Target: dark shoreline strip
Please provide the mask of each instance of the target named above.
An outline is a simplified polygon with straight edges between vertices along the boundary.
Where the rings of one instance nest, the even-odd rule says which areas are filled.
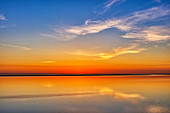
[[[57,76],[55,77],[60,76],[135,76],[150,75],[170,75],[170,73],[154,73],[140,74],[103,74],[105,73],[101,74],[50,74],[36,73],[22,73],[24,74],[16,73],[11,74],[13,73],[9,74],[11,73],[0,73],[0,77],[18,77],[22,76],[20,77],[28,76],[32,76],[30,77],[35,76],[46,76],[44,77],[51,76]]]

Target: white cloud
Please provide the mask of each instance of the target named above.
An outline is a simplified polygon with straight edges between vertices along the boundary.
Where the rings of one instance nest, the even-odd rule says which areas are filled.
[[[142,39],[148,41],[158,41],[170,39],[170,28],[166,26],[150,26],[152,27],[145,28],[145,29],[132,32],[127,33],[121,37],[125,38],[137,38]]]
[[[144,48],[137,48],[138,44],[133,44],[127,47],[121,47],[111,50],[111,52],[101,53],[89,53],[77,52],[71,53],[73,54],[81,56],[95,57],[94,60],[108,60],[114,57],[125,54],[135,53],[139,53],[144,50],[146,49]]]
[[[78,36],[80,35],[84,35],[98,33],[104,30],[111,28],[116,28],[122,31],[127,32],[128,36],[124,36],[122,37],[126,38],[130,36],[129,34],[133,34],[133,38],[135,34],[134,33],[135,31],[141,29],[139,26],[142,22],[147,21],[153,20],[170,14],[170,10],[165,7],[161,6],[158,7],[155,7],[140,11],[135,12],[125,17],[115,18],[110,19],[103,21],[95,21],[89,20],[85,21],[85,24],[80,26],[70,26],[63,29],[59,30],[54,29],[55,33],[53,34],[44,34],[42,35],[48,37],[59,38],[59,36],[61,40],[68,40],[73,39]],[[167,38],[166,36],[162,36],[162,39],[166,40]],[[157,38],[158,36],[153,34],[151,35]],[[143,28],[147,27],[145,26],[141,27]],[[153,40],[155,39],[151,39],[149,40]],[[146,29],[145,32],[147,32]]]
[[[31,48],[23,46],[16,45],[3,43],[0,43],[0,46],[3,46],[16,48],[27,51],[32,50]]]
[[[114,28],[114,27],[125,31],[129,30],[131,26],[130,26],[123,21],[125,20],[117,19],[113,19],[111,20],[101,21],[95,22],[97,23],[87,25],[79,26],[72,26],[69,28],[65,29],[65,33],[72,34],[77,35],[75,36],[80,35],[85,35],[90,34],[97,33],[106,29],[113,28]]]
[[[136,28],[135,24],[136,24],[141,21],[148,20],[152,20],[157,18],[160,17],[167,15],[170,13],[170,10],[166,9],[165,9],[162,7],[156,7],[145,10],[139,11],[134,13],[130,16],[125,17],[121,18],[117,18],[111,19],[104,21],[95,21],[95,22],[91,24],[86,24],[90,22],[89,21],[89,19],[87,23],[87,20],[85,25],[79,26],[70,26],[70,27],[65,29],[64,32],[70,34],[79,35],[83,35],[97,33],[106,29],[112,28],[116,28],[124,31],[128,31]]]
[[[4,15],[0,14],[0,20],[8,20]]]

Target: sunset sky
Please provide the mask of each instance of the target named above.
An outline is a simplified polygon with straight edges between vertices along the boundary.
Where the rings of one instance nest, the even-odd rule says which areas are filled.
[[[78,74],[112,73],[114,74],[119,73],[170,73],[170,0],[0,0],[0,73],[35,73]]]

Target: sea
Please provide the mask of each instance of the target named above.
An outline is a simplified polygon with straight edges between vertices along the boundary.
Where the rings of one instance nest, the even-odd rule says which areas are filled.
[[[117,75],[83,76],[4,76],[0,77],[0,113],[170,113],[170,75],[157,75],[151,74],[153,75]]]

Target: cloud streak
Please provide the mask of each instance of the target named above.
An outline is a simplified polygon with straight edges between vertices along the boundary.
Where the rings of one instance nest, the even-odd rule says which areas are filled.
[[[9,47],[16,48],[27,51],[32,50],[31,48],[23,46],[16,45],[3,43],[0,43],[0,46],[4,46]]]
[[[8,20],[4,15],[0,14],[0,20]]]
[[[165,9],[162,7],[154,7],[149,9],[136,12],[132,14],[132,16],[125,17],[123,18],[111,19],[104,21],[95,21],[95,23],[89,25],[77,26],[72,26],[69,28],[64,30],[68,33],[78,35],[83,35],[97,33],[106,29],[112,28],[116,28],[125,31],[129,31],[131,30],[136,28],[136,27],[134,28],[135,24],[136,24],[141,21],[148,20],[152,20],[166,15],[170,13],[170,10],[166,9]]]
[[[118,2],[123,2],[126,0],[108,0],[108,1],[104,3],[104,4],[97,7],[96,7],[94,12],[98,14],[102,14],[101,15],[105,13],[106,11],[110,9],[112,5]]]
[[[72,53],[73,54],[81,56],[95,57],[94,60],[108,60],[114,57],[119,56],[125,54],[135,53],[139,53],[144,50],[146,49],[144,48],[137,48],[138,44],[131,44],[130,46],[126,47],[119,47],[115,49],[112,49],[111,52],[101,53],[94,53],[94,54],[78,52]]]
[[[126,33],[125,36],[121,36],[124,38],[126,38],[130,36],[129,33],[133,33],[138,30],[145,29],[146,27],[147,26],[143,26],[141,29],[140,25],[144,22],[148,22],[152,20],[158,19],[158,18],[166,16],[170,14],[170,9],[166,8],[168,7],[158,6],[160,7],[154,7],[147,9],[135,12],[124,17],[123,17],[108,19],[104,21],[98,21],[100,20],[95,21],[87,20],[84,25],[78,26],[70,26],[63,29],[53,29],[55,33],[53,34],[42,34],[43,36],[56,38],[61,37],[64,39],[62,40],[68,40],[73,39],[78,36],[83,35],[99,33],[100,32],[107,29],[114,28],[118,29],[125,32]],[[110,4],[106,5],[106,7],[110,7],[115,1],[113,0]],[[167,39],[167,38],[161,35],[160,36],[161,38],[165,40]],[[147,32],[148,35],[151,32]],[[143,37],[141,38],[147,38],[145,37],[147,36]],[[154,40],[154,41],[156,40],[152,39],[150,41]],[[152,27],[149,28],[152,30]],[[158,37],[154,35],[156,38]],[[147,28],[149,29],[148,26]],[[147,31],[142,31],[145,32]],[[138,38],[137,36],[136,38]],[[126,36],[127,35],[129,36]],[[149,40],[149,37],[148,38]]]
[[[170,32],[170,27],[164,26],[150,26],[152,27],[148,27],[141,30],[133,31],[129,33],[127,33],[121,37],[126,38],[135,38],[142,39],[148,41],[157,41],[166,40],[170,39],[170,34],[169,30]]]
[[[105,6],[105,8],[109,8],[115,3],[119,1],[125,1],[123,0],[112,0],[108,2]]]

